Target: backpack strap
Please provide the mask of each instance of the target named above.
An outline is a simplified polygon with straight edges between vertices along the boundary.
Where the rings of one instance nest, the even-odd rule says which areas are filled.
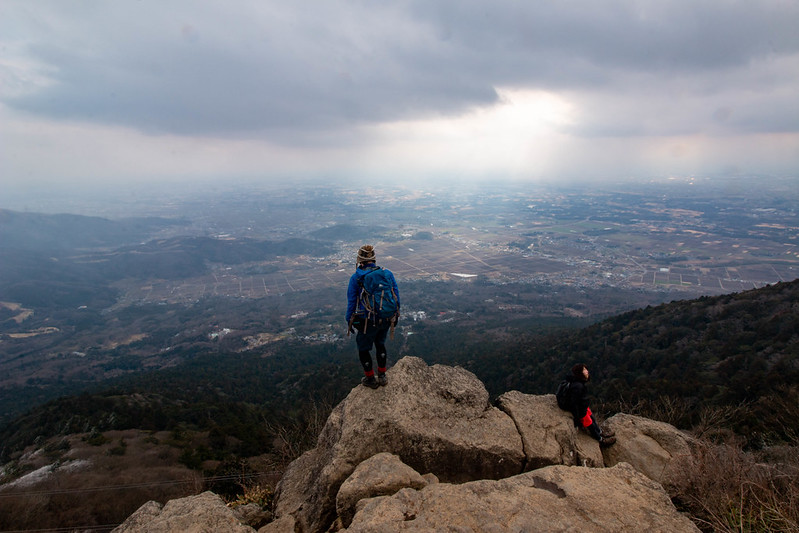
[[[358,279],[358,283],[361,289],[358,299],[359,302],[369,303],[368,299],[364,298],[364,294],[369,294],[372,298],[371,305],[364,305],[365,313],[366,311],[363,327],[363,332],[366,334],[367,324],[370,319],[374,319],[374,315],[376,315],[374,296],[367,292],[364,286],[363,278],[368,275],[374,272],[383,269],[375,264],[371,264],[362,270],[368,270]]]
[[[349,337],[351,333],[355,318],[358,313],[358,308],[363,298],[363,294],[365,290],[363,286],[363,277],[367,274],[381,268],[374,264],[367,266],[368,270],[364,274],[357,278],[357,283],[360,288],[357,298],[355,311],[351,316],[348,324],[347,335]],[[366,315],[364,316],[363,327],[363,331],[365,334],[370,311],[366,308]]]

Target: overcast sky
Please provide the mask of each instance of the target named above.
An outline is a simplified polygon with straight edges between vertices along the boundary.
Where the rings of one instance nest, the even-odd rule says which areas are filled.
[[[799,2],[795,0],[605,0],[601,1],[437,0],[403,1],[137,0],[0,0],[0,184],[165,182],[198,179],[283,181],[304,178],[343,180],[384,177],[397,180],[464,179],[537,180],[575,178],[608,179],[678,175],[772,174],[796,177],[799,169]]]

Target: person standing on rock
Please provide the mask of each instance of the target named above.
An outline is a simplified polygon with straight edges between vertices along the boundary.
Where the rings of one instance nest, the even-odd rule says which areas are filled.
[[[362,384],[373,389],[387,384],[387,355],[385,343],[390,330],[393,338],[393,331],[399,317],[400,301],[398,285],[391,271],[377,266],[374,248],[370,245],[364,245],[358,251],[356,263],[356,272],[350,277],[347,294],[348,303],[345,317],[348,325],[348,334],[356,332],[356,343],[359,357],[365,375],[362,379]],[[374,345],[376,353],[377,371],[376,377],[370,351]]]
[[[568,407],[573,416],[575,426],[585,428],[590,435],[599,442],[601,447],[607,447],[615,444],[616,440],[613,432],[609,430],[602,430],[595,420],[589,405],[587,384],[590,379],[589,369],[583,364],[576,364],[571,369],[571,373],[565,378],[569,385],[566,391]]]

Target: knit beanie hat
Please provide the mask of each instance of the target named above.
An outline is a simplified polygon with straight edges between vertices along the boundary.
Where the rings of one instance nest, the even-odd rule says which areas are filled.
[[[360,264],[376,260],[375,255],[374,249],[372,245],[364,245],[358,250],[357,259],[357,263]]]

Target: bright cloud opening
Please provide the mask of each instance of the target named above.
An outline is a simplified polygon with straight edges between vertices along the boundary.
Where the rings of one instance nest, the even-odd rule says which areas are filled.
[[[385,165],[386,160],[393,160],[402,170],[432,172],[460,172],[468,175],[503,174],[510,177],[539,174],[549,167],[551,154],[562,139],[560,131],[574,121],[575,108],[562,97],[549,92],[532,90],[498,89],[499,101],[495,106],[474,109],[470,113],[456,117],[442,117],[423,120],[395,122],[375,127],[381,142],[368,158],[375,165]]]

